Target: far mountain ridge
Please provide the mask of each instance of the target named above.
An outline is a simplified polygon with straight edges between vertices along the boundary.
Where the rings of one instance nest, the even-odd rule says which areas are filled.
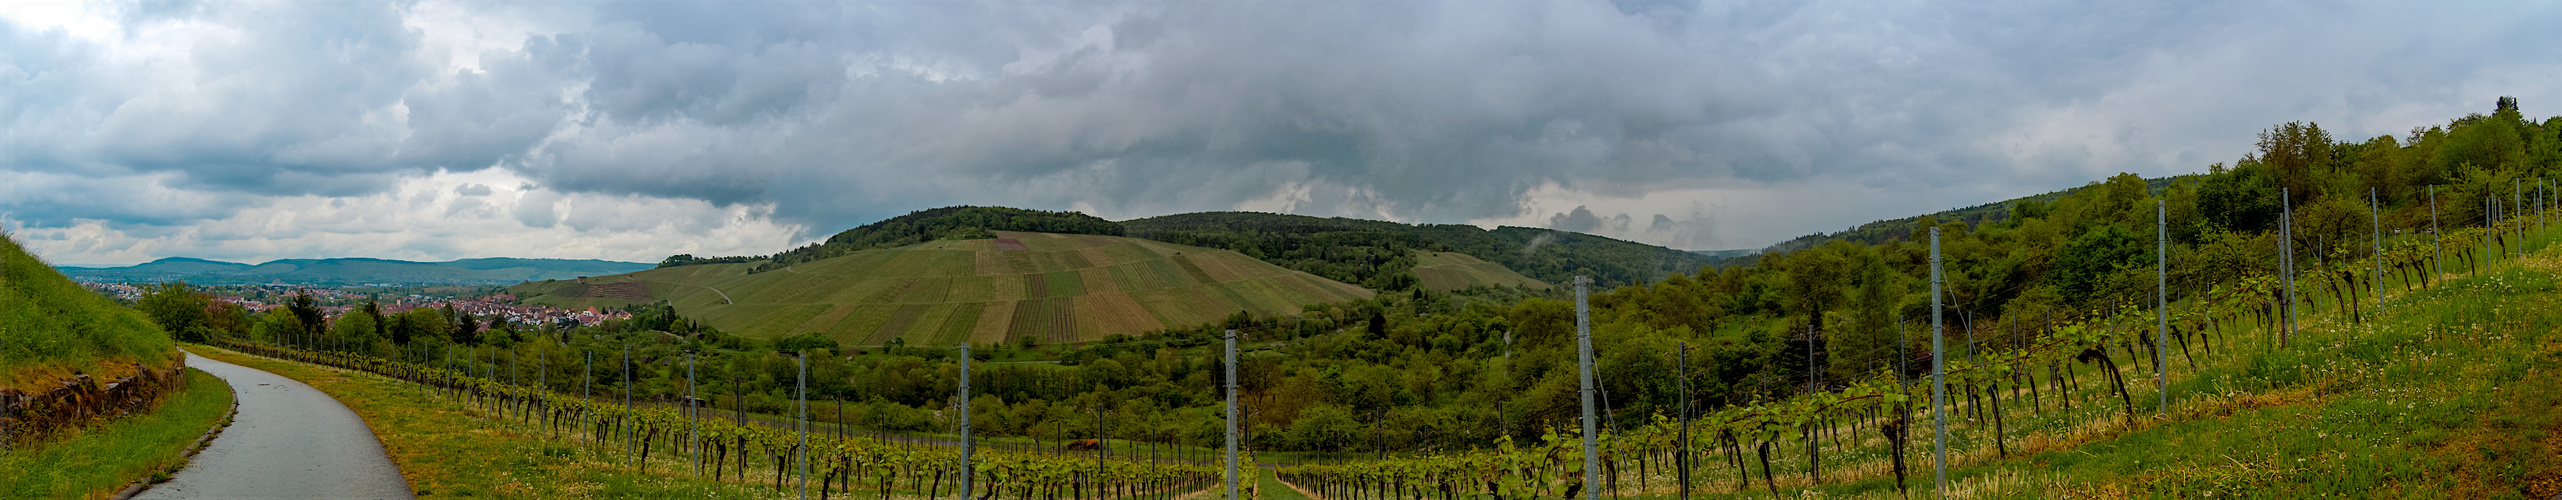
[[[237,263],[186,257],[169,257],[131,266],[115,267],[58,266],[57,270],[74,279],[103,282],[150,282],[183,281],[195,284],[256,284],[276,282],[328,286],[382,284],[405,285],[438,284],[507,284],[548,279],[567,279],[625,273],[651,268],[651,264],[587,259],[478,258],[438,262],[427,262],[359,257],[308,259],[279,259],[257,264]]]

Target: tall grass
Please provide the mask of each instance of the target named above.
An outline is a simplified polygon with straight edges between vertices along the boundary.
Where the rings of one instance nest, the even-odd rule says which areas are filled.
[[[138,311],[117,304],[80,286],[25,250],[10,237],[0,233],[0,388],[18,385],[20,377],[49,378],[75,370],[93,372],[110,363],[137,362],[162,367],[176,358],[172,337]]]

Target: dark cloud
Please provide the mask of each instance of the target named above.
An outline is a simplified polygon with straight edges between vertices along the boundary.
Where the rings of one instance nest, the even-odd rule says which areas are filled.
[[[2562,55],[2547,49],[2562,15],[2553,5],[1944,2],[1598,1],[1555,2],[877,3],[753,2],[620,2],[532,6],[439,3],[119,4],[128,30],[192,23],[229,30],[159,64],[134,64],[112,44],[0,23],[8,45],[0,73],[13,95],[0,105],[9,169],[74,179],[147,178],[176,187],[166,216],[34,196],[11,202],[21,219],[58,226],[79,217],[174,225],[268,196],[369,194],[426,173],[502,167],[559,193],[645,196],[771,207],[770,216],[820,234],[918,208],[961,203],[1091,209],[1114,218],[1268,204],[1301,213],[1440,222],[1499,221],[1609,234],[1676,246],[1745,246],[1830,227],[2066,187],[2121,170],[2161,176],[2236,158],[2257,128],[2311,118],[2348,135],[2388,133],[2480,109],[2493,93],[2561,103]],[[1791,196],[1710,206],[1661,194],[1686,190],[1785,188],[1810,183],[1855,185],[1861,193],[1920,191],[1908,196]],[[543,194],[502,208],[529,227],[588,224]],[[480,31],[467,68],[450,67],[438,39],[466,27],[526,20],[523,32]],[[421,22],[432,6],[493,19]]]

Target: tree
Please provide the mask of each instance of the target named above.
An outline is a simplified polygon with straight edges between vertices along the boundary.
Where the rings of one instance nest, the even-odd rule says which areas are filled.
[[[209,331],[215,335],[244,336],[249,334],[254,323],[247,310],[241,305],[230,302],[209,302],[207,308],[207,316],[206,325]]]
[[[370,351],[379,339],[380,322],[372,315],[359,310],[339,317],[330,328],[330,334],[339,344],[360,352]]]
[[[1297,420],[1291,423],[1289,430],[1290,441],[1301,449],[1332,451],[1339,451],[1356,440],[1362,432],[1363,427],[1354,417],[1350,410],[1341,406],[1329,404],[1317,404],[1302,410]]]
[[[1787,268],[1789,306],[1809,319],[1813,330],[1826,331],[1822,312],[1832,310],[1843,298],[1849,274],[1843,254],[1856,251],[1860,245],[1844,240],[1835,240],[1824,247],[1805,251],[1789,260]]]
[[[167,282],[147,287],[147,293],[137,302],[136,306],[177,340],[189,342],[205,342],[213,331],[208,322],[210,298],[193,292],[185,282]]]
[[[1902,289],[1899,278],[1873,249],[1864,251],[1856,260],[1857,292],[1854,298],[1850,327],[1832,335],[1831,375],[1841,380],[1855,380],[1858,375],[1879,367],[1893,366],[1896,337],[1893,317]]]
[[[472,317],[455,309],[449,303],[444,306],[442,310],[446,323],[450,329],[449,334],[454,341],[463,344],[476,346],[481,344],[480,327],[476,320]]]
[[[2108,224],[2089,231],[2069,242],[2060,260],[2053,279],[2060,295],[2077,306],[2088,302],[2093,292],[2100,289],[2100,283],[2119,268],[2133,264],[2151,248],[2141,245],[2133,233],[2120,224]]]
[[[418,308],[388,316],[383,326],[397,339],[406,339],[410,342],[417,342],[429,339],[448,340],[450,328],[445,316],[435,309],[427,308]]]
[[[296,320],[295,325],[301,328],[301,333],[315,337],[322,333],[326,323],[322,312],[317,305],[315,300],[307,293],[297,293],[289,302],[286,308],[287,312]]]

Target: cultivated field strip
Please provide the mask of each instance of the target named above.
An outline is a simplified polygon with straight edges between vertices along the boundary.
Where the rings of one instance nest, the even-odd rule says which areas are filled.
[[[868,250],[751,273],[756,264],[704,264],[655,269],[631,274],[590,278],[587,283],[530,283],[514,289],[529,303],[626,307],[656,299],[669,300],[680,312],[723,330],[763,339],[815,333],[852,345],[877,345],[894,339],[939,343],[1016,341],[1071,342],[1217,322],[1240,310],[1263,315],[1298,313],[1304,305],[1368,297],[1371,291],[1283,268],[1232,252],[1120,237],[999,232],[1017,244],[985,240],[939,241],[897,248]]]

